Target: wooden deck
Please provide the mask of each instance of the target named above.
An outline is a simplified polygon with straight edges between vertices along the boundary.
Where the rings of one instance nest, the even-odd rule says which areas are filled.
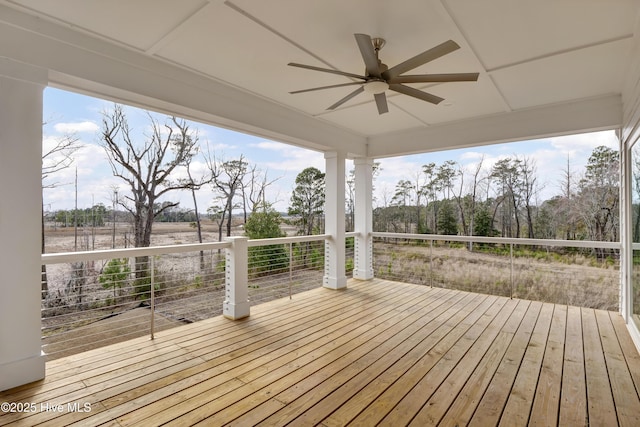
[[[414,425],[418,426],[565,425],[640,426],[640,358],[619,315],[615,313],[454,291],[380,280],[366,282],[350,281],[346,291],[333,291],[321,288],[253,307],[251,318],[235,322],[220,317],[160,332],[154,341],[141,338],[49,362],[46,380],[0,393],[0,402],[28,403],[30,412],[0,414],[0,425],[136,425],[266,425]]]

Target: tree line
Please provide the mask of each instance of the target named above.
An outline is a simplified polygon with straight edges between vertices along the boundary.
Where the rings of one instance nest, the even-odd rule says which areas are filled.
[[[489,168],[484,167],[482,158],[471,170],[453,161],[446,161],[441,164],[427,163],[409,179],[399,180],[392,194],[384,194],[373,214],[375,231],[456,235],[496,236],[518,238],[570,239],[605,241],[618,241],[619,234],[619,152],[600,145],[591,154],[583,174],[579,177],[571,168],[569,158],[557,183],[558,193],[550,198],[541,201],[541,184],[534,159],[526,156],[513,156],[502,159]]]

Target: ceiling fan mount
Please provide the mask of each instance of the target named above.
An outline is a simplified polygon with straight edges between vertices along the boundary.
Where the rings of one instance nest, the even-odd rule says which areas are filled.
[[[373,94],[379,114],[388,113],[388,108],[385,91],[390,90],[416,98],[436,105],[445,99],[406,85],[408,83],[432,83],[477,81],[479,73],[424,74],[418,75],[402,75],[406,72],[425,64],[460,48],[458,44],[451,40],[445,42],[390,68],[379,59],[379,52],[386,43],[385,39],[377,37],[373,38],[365,34],[354,34],[355,38],[365,65],[365,74],[361,75],[325,68],[295,63],[289,63],[290,66],[345,76],[355,80],[347,83],[318,87],[290,92],[292,94],[356,85],[359,87],[329,107],[328,110],[333,110],[364,91]]]
[[[379,52],[386,43],[386,40],[382,38],[377,37],[371,39],[372,41],[373,46],[376,53]]]

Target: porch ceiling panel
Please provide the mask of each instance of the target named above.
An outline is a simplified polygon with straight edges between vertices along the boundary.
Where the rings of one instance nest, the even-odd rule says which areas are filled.
[[[391,2],[364,0],[326,0],[321,2],[233,0],[138,0],[134,2],[106,0],[60,0],[53,2],[33,0],[0,0],[0,5],[9,6],[19,13],[48,23],[41,27],[22,18],[7,23],[78,49],[136,69],[137,76],[171,75],[184,86],[203,87],[203,81],[228,89],[231,99],[218,101],[244,107],[220,115],[220,106],[204,107],[168,95],[177,88],[155,84],[158,100],[177,103],[176,111],[201,108],[203,112],[193,117],[212,117],[211,124],[225,125],[227,121],[240,125],[234,128],[253,133],[294,136],[280,139],[305,144],[299,137],[318,131],[341,136],[352,145],[346,150],[361,154],[385,140],[384,150],[373,149],[369,154],[391,156],[413,152],[417,145],[427,150],[443,146],[443,140],[424,140],[405,146],[406,135],[438,136],[443,128],[452,133],[445,148],[467,145],[474,138],[459,140],[455,135],[468,134],[471,121],[486,129],[495,124],[496,115],[511,128],[499,135],[516,134],[520,139],[548,133],[556,124],[524,123],[528,110],[557,112],[556,105],[572,105],[613,95],[620,99],[634,44],[640,39],[636,24],[639,8],[637,0],[588,1],[576,0],[488,0],[480,2],[465,0],[402,0]],[[353,33],[364,33],[387,40],[379,56],[390,67],[452,38],[461,48],[405,74],[479,72],[479,81],[412,86],[445,98],[438,106],[388,91],[389,113],[379,116],[371,94],[360,94],[331,112],[325,109],[352,91],[354,86],[291,95],[289,91],[350,82],[347,77],[286,66],[291,61],[363,75],[365,69]],[[306,146],[316,149],[340,149],[340,141],[319,145],[326,137],[310,137]],[[256,132],[256,125],[277,116],[277,132]],[[562,132],[579,132],[591,129],[587,118],[566,120],[577,127]],[[109,84],[103,62],[94,66],[95,83]],[[91,64],[83,64],[80,79],[91,82]],[[147,108],[155,108],[153,92],[146,90]],[[622,116],[612,125],[609,114],[604,121],[611,127],[621,126]],[[136,91],[127,82],[114,90]],[[47,60],[39,59],[34,65],[47,68]],[[63,70],[73,78],[73,69]],[[17,60],[30,56],[19,54]]]
[[[514,64],[552,55],[558,55],[588,46],[595,45],[611,40],[632,36],[637,13],[637,2],[633,0],[616,0],[594,1],[573,0],[551,1],[501,0],[471,1],[467,0],[443,0],[476,53],[488,71]]]
[[[41,16],[47,16],[63,22],[77,30],[87,32],[141,51],[146,51],[150,49],[167,34],[171,32],[206,4],[208,0],[182,0],[178,2],[173,0],[100,1],[70,0],[43,1],[39,0],[21,0],[11,3],[18,3]]]
[[[569,99],[580,99],[610,93],[619,93],[624,81],[624,75],[632,46],[632,39],[623,39],[612,42],[572,51],[562,55],[542,58],[525,64],[520,64],[494,71],[490,74],[512,109],[530,108],[535,106],[562,102]],[[625,68],[618,65],[624,64]]]

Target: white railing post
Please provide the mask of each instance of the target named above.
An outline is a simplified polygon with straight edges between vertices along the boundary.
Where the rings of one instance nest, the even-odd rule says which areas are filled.
[[[292,294],[291,296],[292,291],[293,271],[293,243],[289,241],[289,298],[292,299]]]
[[[248,299],[248,237],[226,237],[224,240],[231,243],[231,247],[226,249],[225,280],[225,299],[223,305],[223,315],[228,318],[235,320],[250,316],[250,307]]]
[[[433,274],[434,276],[433,267],[433,240],[430,240],[429,260],[429,271],[430,283],[430,287],[433,288]]]
[[[155,323],[155,273],[154,275],[155,268],[155,264],[154,257],[150,255],[149,259],[150,273],[150,311],[151,315],[150,324],[150,337],[152,341],[154,339]]]
[[[514,262],[513,247],[513,243],[510,243],[510,299],[513,299],[514,289]]]

